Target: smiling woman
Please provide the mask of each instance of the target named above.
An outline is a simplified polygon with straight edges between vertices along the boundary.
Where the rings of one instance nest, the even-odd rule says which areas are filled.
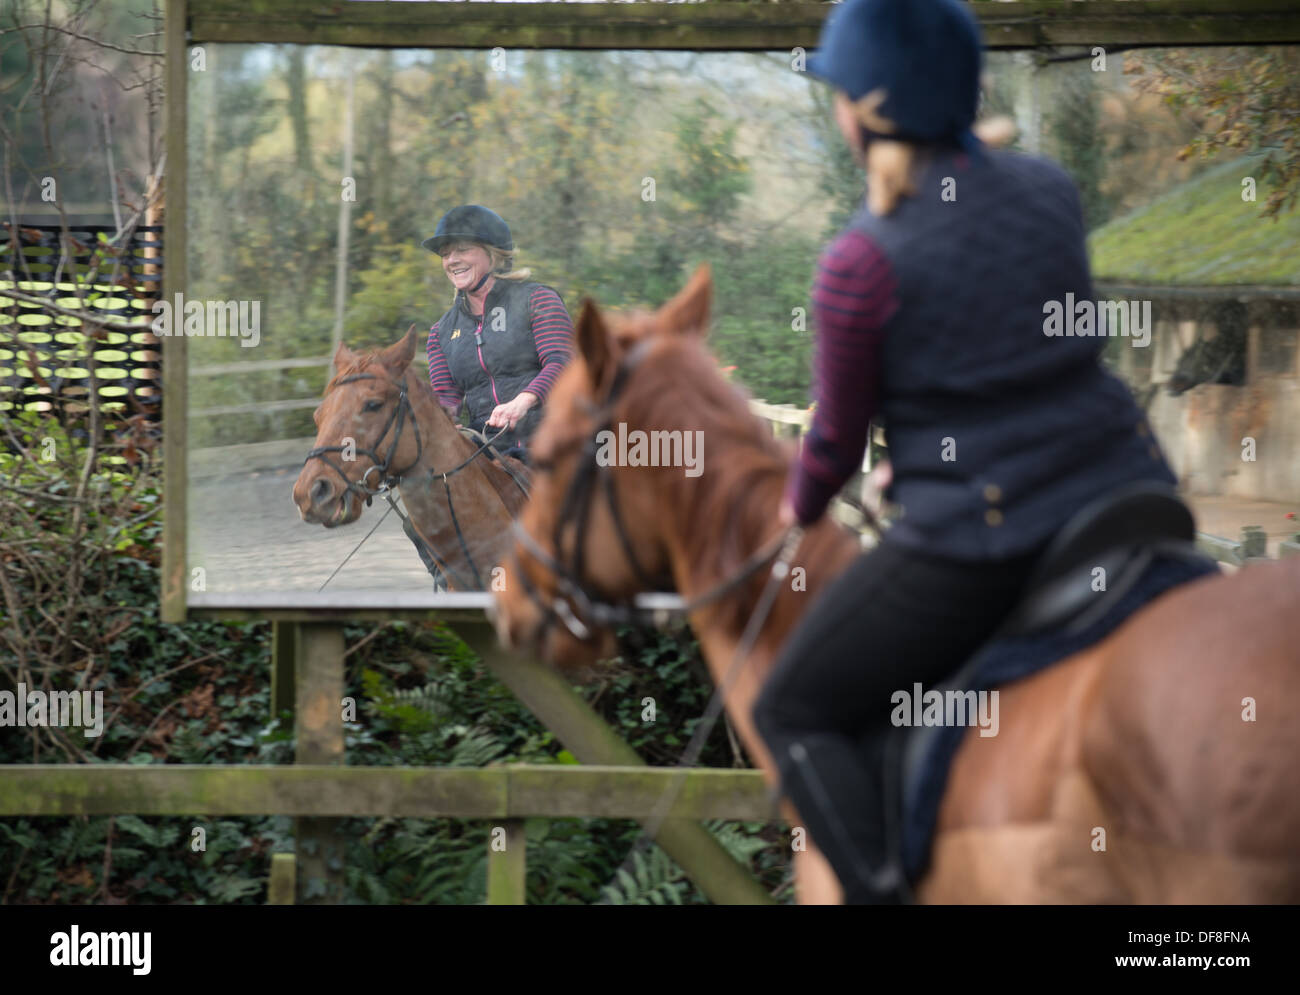
[[[434,235],[422,244],[442,257],[443,270],[457,292],[453,305],[431,329],[427,345],[430,381],[443,406],[454,416],[464,403],[471,428],[498,438],[501,449],[521,459],[526,457],[525,445],[540,419],[542,405],[558,374],[572,355],[572,323],[560,297],[553,288],[529,281],[530,270],[512,272],[514,245],[510,229],[499,215],[483,206],[465,205],[445,213]]]

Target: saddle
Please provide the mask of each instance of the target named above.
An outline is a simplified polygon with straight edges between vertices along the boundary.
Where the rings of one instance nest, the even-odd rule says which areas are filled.
[[[982,691],[1031,675],[1101,640],[1144,605],[1175,586],[1219,570],[1217,564],[1196,550],[1194,517],[1172,488],[1144,481],[1103,495],[1077,512],[1052,539],[1029,576],[1026,592],[996,633],[938,690],[947,701],[948,692]],[[901,901],[924,872],[950,763],[968,728],[937,725],[894,728],[865,738],[860,748],[882,794],[882,853],[867,855],[872,866],[881,867],[882,901]]]

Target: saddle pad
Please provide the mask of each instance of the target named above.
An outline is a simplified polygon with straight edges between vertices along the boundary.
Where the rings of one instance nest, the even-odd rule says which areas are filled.
[[[955,689],[983,691],[1027,677],[1102,640],[1142,607],[1177,586],[1220,571],[1218,565],[1209,559],[1185,559],[1157,555],[1133,587],[1091,626],[1071,636],[1056,630],[1015,638],[998,639],[982,648],[941,690]],[[891,753],[902,766],[902,866],[910,882],[917,883],[928,864],[932,836],[952,760],[968,729],[964,725],[891,729],[890,735],[899,739]]]

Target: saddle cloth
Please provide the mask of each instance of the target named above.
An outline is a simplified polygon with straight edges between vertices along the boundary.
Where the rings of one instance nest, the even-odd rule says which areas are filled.
[[[1212,560],[1157,555],[1129,590],[1104,614],[1077,634],[1054,630],[1019,637],[997,638],[984,646],[940,690],[985,691],[1025,678],[1102,640],[1142,607],[1179,585],[1220,571]],[[890,769],[885,770],[885,784],[901,785],[902,790],[891,792],[885,804],[894,808],[886,824],[901,826],[901,833],[891,833],[891,855],[914,885],[927,869],[933,833],[952,761],[964,735],[972,731],[966,726],[892,727],[884,738],[890,740],[879,755]]]

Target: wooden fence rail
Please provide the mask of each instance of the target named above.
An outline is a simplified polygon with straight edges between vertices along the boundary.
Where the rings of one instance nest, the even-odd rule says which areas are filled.
[[[489,835],[487,904],[525,904],[526,891],[526,817],[644,819],[655,816],[666,792],[677,791],[662,826],[670,833],[685,820],[711,819],[769,821],[775,810],[761,773],[755,770],[653,768],[636,766],[505,765],[486,768],[414,767],[352,767],[332,765],[21,765],[0,767],[0,816],[84,816],[121,814],[195,817],[273,815],[297,817],[299,838],[313,841],[301,854],[273,854],[267,904],[295,904],[295,894],[338,899],[327,888],[337,869],[324,866],[343,859],[334,820],[345,817],[466,818],[497,821]],[[332,859],[317,851],[324,838],[341,851]]]
[[[1196,545],[1205,554],[1218,562],[1237,567],[1270,560],[1267,551],[1268,536],[1262,527],[1257,525],[1246,525],[1241,530],[1241,539],[1236,541],[1202,532],[1197,534]],[[1295,533],[1290,539],[1282,541],[1279,545],[1278,558],[1300,554],[1300,533]]]
[[[271,815],[330,818],[372,816],[485,819],[542,818],[646,819],[652,815],[666,792],[680,783],[680,790],[667,814],[674,819],[770,821],[775,811],[760,771],[746,769],[514,764],[483,768],[314,765],[51,764],[0,766],[0,816],[82,816],[124,814],[147,816],[228,816]]]

